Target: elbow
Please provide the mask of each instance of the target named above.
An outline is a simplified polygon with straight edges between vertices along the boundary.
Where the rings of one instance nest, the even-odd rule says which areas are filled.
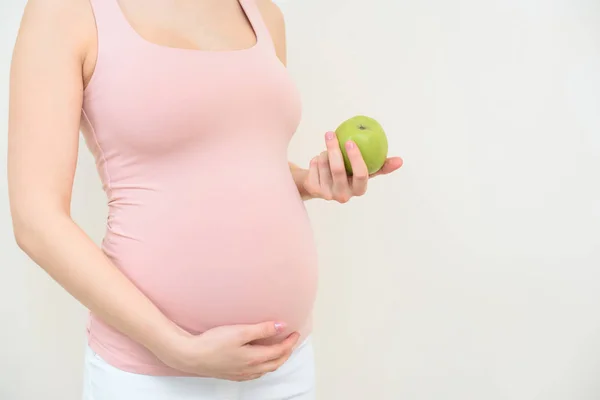
[[[39,214],[16,208],[11,211],[12,220],[13,236],[18,247],[30,256],[40,237],[44,236],[44,230],[48,223],[48,215],[42,216],[33,214]]]
[[[30,256],[42,245],[46,243],[48,240],[57,235],[56,228],[62,224],[66,216],[70,220],[69,215],[60,207],[56,207],[48,201],[36,201],[30,198],[22,198],[18,200],[12,198],[10,204],[10,213],[12,221],[12,229],[14,239],[18,247]]]
[[[26,253],[28,253],[31,247],[31,243],[34,235],[30,224],[26,223],[22,218],[17,218],[13,213],[13,225],[12,223],[13,231],[13,236],[18,247]]]
[[[42,246],[46,246],[54,237],[59,236],[57,229],[66,222],[72,222],[70,216],[61,210],[51,209],[48,207],[26,207],[16,206],[11,211],[13,234],[14,238],[18,247],[30,256]]]

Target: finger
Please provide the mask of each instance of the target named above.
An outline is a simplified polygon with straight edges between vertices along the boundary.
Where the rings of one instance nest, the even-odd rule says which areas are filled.
[[[351,186],[352,194],[356,196],[361,196],[366,192],[368,179],[369,179],[368,169],[366,164],[358,147],[355,142],[349,140],[346,143],[346,149],[352,168],[353,173],[352,178],[352,184]]]
[[[283,323],[275,322],[267,322],[258,324],[241,326],[243,330],[241,335],[244,344],[246,344],[257,340],[270,338],[275,336],[279,334],[283,331],[285,327]]]
[[[403,165],[403,159],[399,157],[392,157],[387,159],[381,169],[375,173],[371,175],[371,177],[375,177],[375,176],[388,174],[397,170]]]
[[[249,381],[253,380],[258,379],[264,375],[266,373],[262,372],[260,373],[258,372],[249,372],[241,375],[236,378],[235,380],[240,382]]]
[[[243,382],[257,379],[263,376],[265,374],[263,373],[247,373],[243,374],[235,375],[228,377],[223,378],[230,381],[239,382]]]
[[[327,132],[326,137],[326,142],[330,169],[333,182],[333,194],[348,193],[350,189],[346,170],[344,164],[343,156],[336,136],[334,132]]]
[[[287,353],[292,351],[294,347],[298,342],[300,335],[296,332],[291,334],[284,340],[280,343],[271,345],[249,345],[249,356],[251,360],[250,365],[259,365],[274,360],[279,359]]]
[[[310,195],[317,196],[320,191],[320,187],[318,165],[318,157],[314,157],[310,162],[309,170],[307,178],[305,184],[305,188],[309,193]]]
[[[261,364],[257,368],[257,373],[262,374],[273,372],[280,368],[284,364],[288,361],[292,353],[291,351],[286,353],[281,357],[277,359]]]
[[[318,166],[321,194],[324,200],[332,200],[332,184],[333,182],[329,162],[328,153],[329,152],[325,151],[320,154],[318,161]]]

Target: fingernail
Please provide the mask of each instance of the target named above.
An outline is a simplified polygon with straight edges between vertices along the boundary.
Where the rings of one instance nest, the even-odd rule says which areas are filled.
[[[347,149],[354,149],[355,147],[355,143],[351,141],[347,141],[346,144]]]
[[[281,323],[275,323],[275,328],[277,332],[281,332],[285,328],[285,324]]]
[[[332,131],[326,133],[326,140],[332,140],[334,137],[334,132],[330,132]]]

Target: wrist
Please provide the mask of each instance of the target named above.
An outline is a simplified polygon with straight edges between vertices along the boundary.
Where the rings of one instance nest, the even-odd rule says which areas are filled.
[[[162,327],[154,332],[149,339],[146,347],[161,360],[166,361],[164,358],[169,359],[178,359],[185,351],[184,347],[187,340],[192,337],[192,335],[171,321],[168,321],[167,325]]]
[[[197,376],[206,377],[213,377],[210,372],[210,364],[208,364],[206,355],[210,352],[210,344],[203,340],[204,334],[193,335],[173,323],[173,329],[169,330],[160,343],[152,352],[158,359],[168,366],[177,370],[185,372],[190,372]]]
[[[304,183],[308,175],[309,171],[298,166],[290,162],[289,164],[291,173],[295,184],[300,195],[303,200],[308,200],[314,198],[311,194],[307,192],[304,186]]]

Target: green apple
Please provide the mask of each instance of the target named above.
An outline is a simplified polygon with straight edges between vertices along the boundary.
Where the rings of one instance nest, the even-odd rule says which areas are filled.
[[[388,143],[386,135],[381,125],[375,119],[361,115],[357,115],[341,123],[335,132],[338,139],[343,156],[346,171],[348,175],[352,175],[352,168],[346,150],[346,142],[351,139],[358,147],[367,166],[369,174],[373,174],[381,169],[387,159],[388,147]]]

